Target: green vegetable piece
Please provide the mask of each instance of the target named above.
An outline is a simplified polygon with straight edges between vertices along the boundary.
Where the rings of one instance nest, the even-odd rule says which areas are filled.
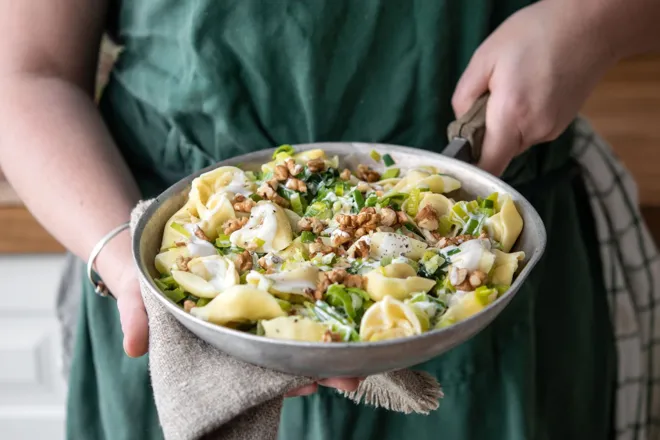
[[[477,300],[483,305],[487,305],[491,303],[498,297],[498,293],[497,289],[491,288],[486,287],[488,286],[481,286],[476,289],[474,293]]]
[[[411,190],[407,204],[406,209],[406,213],[411,216],[414,217],[417,215],[421,198],[421,193],[420,189],[414,188],[416,189]]]
[[[208,304],[211,300],[212,299],[206,298],[200,298],[197,302],[196,308],[197,307],[202,307]]]
[[[446,216],[442,216],[438,219],[439,225],[439,226],[437,231],[440,235],[445,236],[449,234],[453,226],[452,221],[451,223],[450,217],[445,215]]]
[[[216,240],[215,242],[215,246],[219,248],[230,248],[232,245],[230,241],[230,237],[229,236],[224,234],[220,234]]]
[[[176,289],[170,290],[166,290],[163,292],[167,297],[173,301],[173,302],[178,303],[186,298],[186,295],[182,288],[178,288]]]
[[[340,197],[342,197],[344,194],[344,187],[343,183],[337,183],[335,186],[335,194]]]
[[[278,298],[275,298],[278,303],[283,311],[285,312],[289,312],[291,310],[292,306],[293,305],[289,302]]]
[[[447,256],[451,256],[456,254],[462,251],[458,248],[454,248],[456,249],[452,249],[446,253]]]
[[[380,265],[383,267],[387,266],[387,265],[391,264],[392,260],[392,257],[390,256],[385,256],[387,257],[383,257],[380,261]]]
[[[389,168],[381,175],[381,179],[389,179],[398,177],[400,173],[400,169],[398,168]]]
[[[383,162],[385,165],[385,166],[389,167],[395,164],[395,162],[389,154],[386,154],[382,156]]]
[[[249,198],[256,202],[263,200],[262,197],[255,193],[254,193],[250,195]]]
[[[167,286],[168,289],[173,289],[179,287],[178,284],[171,275],[170,276],[162,277],[158,280],[163,283]]]
[[[376,162],[380,162],[381,158],[381,156],[377,151],[373,150],[370,153],[370,157]]]
[[[256,326],[255,333],[256,335],[261,336],[265,336],[265,330],[262,324],[262,321],[258,321]]]
[[[304,214],[304,210],[303,203],[299,194],[294,192],[290,195],[290,199],[292,210],[297,214],[301,216],[305,215]]]
[[[165,292],[169,287],[159,279],[155,278],[154,281],[157,286],[161,291]]]
[[[272,157],[273,159],[277,159],[280,154],[285,154],[288,156],[292,156],[295,152],[294,148],[290,145],[286,144],[278,147],[274,152]]]
[[[301,234],[301,241],[304,243],[312,243],[316,241],[317,235],[310,231],[303,231]]]
[[[341,308],[345,311],[346,315],[351,318],[355,318],[356,314],[353,305],[353,301],[349,293],[342,286],[337,284],[333,284],[327,289],[325,298],[330,305],[337,308]]]
[[[170,226],[174,230],[188,238],[190,238],[191,234],[188,230],[186,230],[184,226],[178,223],[174,222],[172,222]]]
[[[356,189],[356,190],[353,191],[353,197],[355,201],[358,211],[362,209],[363,208],[365,204],[365,200],[361,192]]]
[[[260,247],[264,245],[265,243],[265,241],[263,239],[256,237],[252,240],[252,242],[255,246]]]
[[[378,197],[374,195],[371,195],[366,199],[365,204],[366,207],[375,207],[378,202]]]

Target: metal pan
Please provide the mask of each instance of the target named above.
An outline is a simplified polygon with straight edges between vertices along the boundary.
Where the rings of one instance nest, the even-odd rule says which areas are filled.
[[[493,192],[509,193],[523,217],[524,227],[513,251],[522,250],[526,256],[513,283],[508,292],[477,314],[452,326],[439,330],[434,330],[414,337],[370,343],[313,343],[271,339],[214,325],[196,318],[185,312],[160,292],[152,279],[157,273],[154,267],[154,259],[159,249],[165,223],[185,203],[192,180],[199,175],[220,166],[243,164],[260,164],[270,160],[273,149],[259,151],[227,160],[205,169],[178,182],[156,198],[139,221],[133,240],[133,251],[141,279],[151,293],[180,323],[209,344],[243,361],[282,372],[316,378],[339,377],[360,377],[410,367],[435,357],[468,340],[494,320],[510,302],[543,254],[546,242],[546,233],[542,220],[530,203],[511,187],[495,177],[465,162],[439,154],[401,146],[357,143],[314,143],[294,146],[297,151],[319,148],[326,150],[329,155],[338,155],[343,164],[369,163],[369,152],[373,149],[390,154],[399,166],[406,167],[423,164],[436,166],[440,172],[455,176],[464,186],[451,197],[457,198],[485,196]],[[470,130],[471,135],[449,134],[453,142],[447,147],[473,161],[477,158],[475,146],[474,130]]]

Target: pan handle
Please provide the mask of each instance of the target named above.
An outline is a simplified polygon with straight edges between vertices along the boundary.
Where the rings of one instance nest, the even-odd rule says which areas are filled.
[[[471,152],[471,160],[474,164],[479,161],[481,154],[484,137],[486,129],[486,110],[488,101],[490,94],[487,92],[477,99],[468,112],[449,124],[447,131],[449,142],[456,138],[464,139],[469,143]]]

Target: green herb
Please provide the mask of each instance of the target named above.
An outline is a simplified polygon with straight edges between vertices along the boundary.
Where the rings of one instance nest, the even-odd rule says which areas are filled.
[[[171,290],[167,290],[163,291],[164,294],[175,303],[178,303],[186,298],[186,295],[184,291],[179,286],[179,288]]]
[[[462,251],[458,248],[454,248],[456,249],[452,249],[446,253],[447,256],[451,256],[456,254]]]
[[[381,156],[377,151],[373,150],[370,153],[370,157],[376,162],[380,162],[381,158]]]
[[[358,212],[359,211],[363,208],[365,204],[365,200],[361,192],[356,189],[352,192],[353,196]]]
[[[398,168],[388,168],[381,176],[382,180],[394,178],[398,177],[400,173],[400,169]]]
[[[301,241],[304,243],[314,243],[317,237],[313,232],[307,231],[303,231],[301,234]]]
[[[288,155],[288,156],[292,156],[295,152],[294,148],[290,145],[285,144],[278,147],[274,152],[272,156],[273,159],[276,159],[278,155],[283,154],[281,153]]]
[[[303,203],[302,199],[298,193],[294,193],[290,195],[290,199],[291,205],[293,211],[300,216],[304,216],[304,210]]]
[[[389,167],[395,164],[395,162],[389,154],[386,154],[382,156],[383,162],[385,165],[385,166]]]
[[[178,223],[174,222],[172,222],[170,226],[174,230],[188,238],[192,237],[191,236],[190,231],[186,230],[184,226]]]
[[[196,307],[202,307],[208,304],[211,300],[212,299],[206,298],[200,298],[197,302]]]
[[[215,242],[215,246],[219,248],[230,248],[232,245],[230,241],[230,237],[229,236],[224,234],[220,234],[216,240]]]
[[[378,197],[375,195],[371,195],[366,199],[365,204],[366,207],[374,207],[377,205],[378,201]]]
[[[345,342],[354,341],[359,341],[359,335],[356,330],[356,325],[350,318],[342,316],[332,307],[324,301],[318,300],[315,304],[307,303],[306,306],[317,320],[328,325],[333,333],[339,334]]]

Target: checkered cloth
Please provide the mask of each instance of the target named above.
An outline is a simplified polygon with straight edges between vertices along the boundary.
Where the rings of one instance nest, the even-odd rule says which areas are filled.
[[[579,118],[576,124],[576,135],[572,155],[580,164],[590,198],[598,234],[603,269],[618,352],[618,377],[615,420],[617,440],[643,440],[660,438],[660,256],[639,211],[636,184],[627,169],[618,161],[609,145],[597,135],[585,119]]]

